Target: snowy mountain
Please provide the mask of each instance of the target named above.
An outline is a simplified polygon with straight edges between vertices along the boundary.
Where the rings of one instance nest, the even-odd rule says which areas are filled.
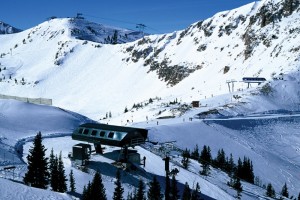
[[[85,114],[95,119],[101,118],[110,110],[116,115],[123,112],[124,108],[155,97],[168,98],[171,94],[186,103],[196,99],[203,99],[214,96],[228,93],[227,80],[241,81],[243,77],[255,77],[260,76],[270,80],[298,69],[298,62],[299,53],[298,48],[299,38],[298,33],[299,9],[297,5],[291,14],[284,14],[284,1],[259,1],[234,10],[219,13],[209,19],[194,24],[185,30],[167,34],[146,36],[142,39],[137,41],[120,45],[105,45],[85,40],[79,40],[73,37],[85,37],[89,25],[81,19],[76,19],[74,24],[71,19],[54,19],[43,23],[33,28],[14,35],[3,35],[0,39],[1,66],[7,70],[1,72],[4,80],[0,85],[0,90],[7,94],[35,97],[45,97],[53,99],[56,105]],[[262,9],[266,9],[275,13],[278,18],[273,18],[275,23],[269,23],[269,19],[262,27]],[[76,28],[82,26],[82,35],[71,36]],[[236,89],[242,90],[243,87],[236,84]],[[19,84],[23,78],[27,84]],[[92,109],[95,105],[99,106],[97,110]],[[110,91],[111,95],[107,95],[104,91]],[[69,95],[60,95],[68,91]],[[59,88],[53,87],[59,84]],[[122,89],[120,93],[120,85],[122,85]],[[7,80],[11,77],[12,81]]]
[[[299,84],[300,30],[298,26],[300,19],[300,4],[294,0],[261,0],[230,11],[221,12],[206,20],[194,23],[185,30],[159,35],[151,35],[142,37],[142,33],[100,25],[79,18],[53,19],[19,33],[0,36],[0,94],[37,98],[41,97],[53,99],[54,106],[80,113],[100,122],[145,127],[149,128],[149,136],[151,140],[163,142],[176,140],[179,148],[192,148],[196,145],[210,145],[214,154],[221,148],[237,157],[249,156],[254,162],[255,173],[266,184],[271,181],[277,192],[286,181],[295,196],[300,186],[299,177],[299,153],[298,118],[300,89]],[[227,177],[214,172],[214,176],[208,177],[209,183],[204,183],[203,178],[195,177],[204,184],[203,193],[217,199],[232,199],[234,195],[231,189],[226,185]],[[264,190],[248,184],[246,190],[255,192],[243,194],[246,199],[264,198]],[[262,77],[268,80],[260,85],[256,83],[249,84],[242,82],[242,77]],[[190,103],[195,100],[200,100],[201,108],[191,108]],[[57,132],[55,128],[46,128],[49,134]],[[115,32],[118,45],[111,44]],[[72,128],[80,122],[76,121],[66,132],[70,133]],[[10,139],[7,145],[14,146],[16,142]],[[150,152],[146,151],[147,157],[156,158]],[[185,181],[184,175],[180,175],[181,183]],[[22,126],[17,131],[28,130]],[[11,123],[3,132],[10,129]],[[5,105],[3,108],[16,106]],[[113,117],[107,117],[109,112]],[[218,187],[211,191],[211,187]]]
[[[22,30],[16,28],[10,25],[0,21],[0,34],[9,34],[21,32]]]
[[[119,44],[134,41],[143,37],[144,33],[137,31],[130,30],[113,27],[103,25],[87,21],[82,18],[72,18],[69,20],[71,35],[72,36],[78,39],[91,41],[100,43],[111,44],[115,42]],[[114,37],[116,37],[115,41],[114,41]]]

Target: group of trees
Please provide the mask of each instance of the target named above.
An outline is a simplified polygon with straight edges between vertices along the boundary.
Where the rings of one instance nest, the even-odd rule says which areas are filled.
[[[115,44],[113,45],[118,44],[118,32],[116,29],[111,37],[109,36],[103,40],[105,41],[103,42],[110,44]]]
[[[202,175],[209,175],[210,166],[215,167],[213,168],[218,168],[227,173],[231,178],[230,182],[227,183],[237,191],[237,197],[239,198],[241,197],[240,193],[241,193],[243,189],[240,180],[243,180],[250,183],[255,184],[255,178],[253,170],[253,166],[252,162],[249,158],[245,157],[243,159],[239,158],[237,164],[235,164],[232,154],[228,157],[226,155],[223,149],[218,150],[217,156],[213,159],[211,155],[211,151],[209,146],[204,145],[202,151],[199,153],[198,144],[191,153],[190,150],[186,149],[182,152],[182,159],[181,161],[183,168],[188,169],[190,163],[190,159],[197,160],[202,166],[202,171],[198,172]],[[266,196],[274,198],[276,197],[275,191],[271,183],[269,183],[266,188]],[[285,183],[281,190],[280,195],[283,197],[289,198],[288,189],[286,183]],[[299,192],[298,200],[300,200],[300,194]]]
[[[66,184],[67,179],[65,173],[61,152],[59,156],[54,155],[52,148],[51,153],[49,158],[45,156],[46,149],[42,143],[42,136],[40,131],[35,137],[33,143],[33,147],[29,151],[27,158],[28,164],[28,171],[26,172],[23,180],[25,184],[35,187],[45,189],[48,187],[49,183],[53,191],[62,192],[67,192],[67,182]],[[70,191],[75,192],[75,180],[73,175],[73,171],[71,171],[70,176]]]
[[[293,196],[289,197],[289,194],[287,185],[286,182],[283,186],[281,191],[279,195],[282,197],[280,198],[281,200],[283,196],[284,197],[287,198],[294,199],[296,200],[296,196],[295,199]],[[271,183],[270,182],[267,186],[266,191],[267,189],[266,194],[266,196],[273,198],[276,198],[276,194],[274,189]],[[297,199],[300,200],[300,192]]]
[[[51,151],[49,162],[50,180],[50,184],[52,188],[53,191],[62,192],[68,191],[67,190],[67,185],[66,183],[67,179],[65,173],[61,152],[60,151],[59,158],[56,154],[54,157],[53,148]]]
[[[24,183],[33,187],[45,189],[48,187],[49,183],[53,191],[62,192],[67,192],[67,180],[62,159],[62,155],[60,152],[59,156],[53,154],[53,148],[48,159],[45,154],[46,150],[42,142],[41,132],[39,132],[34,139],[33,146],[29,151],[27,158],[28,164],[28,170],[24,177]],[[204,175],[208,175],[210,169],[209,166],[213,166],[221,169],[228,173],[232,180],[228,184],[238,191],[238,199],[242,190],[241,179],[250,183],[254,183],[254,178],[252,161],[248,158],[244,156],[243,162],[239,157],[237,165],[234,163],[232,155],[230,153],[230,158],[226,157],[225,153],[223,149],[219,150],[216,158],[212,159],[210,148],[211,147],[204,145],[200,154],[197,144],[192,153],[186,149],[182,154],[183,159],[182,160],[183,167],[187,169],[190,163],[189,159],[195,159],[202,164],[203,169],[200,173]],[[94,176],[93,181],[86,186],[84,186],[82,197],[83,200],[92,199],[107,199],[104,186],[102,182],[102,178],[100,173],[96,172]],[[174,173],[171,181],[168,175],[166,177],[165,200],[174,200],[180,198],[179,191],[177,187],[177,182]],[[159,200],[163,199],[163,196],[160,185],[155,176],[149,184],[149,189],[147,193],[148,200]],[[182,200],[193,200],[200,199],[200,187],[198,182],[192,191],[187,183],[186,182],[182,195]],[[146,200],[145,191],[145,183],[140,178],[137,190],[132,193],[128,194],[127,200]],[[113,195],[113,200],[124,200],[123,194],[124,192],[121,181],[121,173],[117,169],[115,185],[115,189]],[[266,195],[273,198],[276,197],[274,188],[270,182],[266,189]],[[70,184],[70,191],[75,193],[75,181],[72,169],[69,176]],[[280,194],[283,197],[289,198],[289,194],[286,182],[285,183]],[[298,200],[300,200],[300,194],[299,192]]]
[[[97,171],[94,176],[93,181],[88,183],[86,187],[85,185],[83,191],[82,196],[82,200],[89,200],[98,199],[105,200],[107,199],[106,195],[106,191],[103,184],[101,174]],[[162,196],[160,185],[155,176],[152,181],[149,184],[149,189],[147,193],[147,196],[149,200],[162,200],[163,198],[163,194]],[[127,200],[145,200],[147,199],[145,195],[145,189],[146,187],[142,179],[140,179],[138,184],[138,188],[136,189],[135,189],[133,193],[129,193],[127,197]],[[112,199],[115,200],[124,200],[124,189],[122,185],[121,178],[121,174],[120,170],[117,170],[116,174],[115,187]]]
[[[189,159],[193,159],[198,161],[202,166],[202,171],[198,172],[202,175],[208,175],[210,170],[210,166],[215,167],[213,168],[218,168],[227,173],[231,178],[230,182],[228,182],[228,185],[232,186],[237,192],[239,198],[242,191],[242,186],[240,180],[246,181],[250,183],[254,183],[254,177],[252,161],[248,158],[244,156],[243,163],[240,157],[237,164],[235,164],[232,154],[228,157],[223,149],[218,150],[216,158],[212,158],[210,146],[204,145],[202,150],[199,154],[198,144],[192,152],[187,149],[183,151],[182,156],[182,160],[181,162],[184,168],[188,168],[190,161]]]
[[[94,176],[94,177],[91,184],[90,181],[87,186],[84,186],[82,196],[82,200],[99,200],[97,199],[106,200],[107,198],[105,192],[105,188],[102,181],[102,177],[100,173],[97,171]]]
[[[168,175],[166,178],[166,182],[165,195],[163,195],[162,190],[160,184],[155,175],[153,178],[148,184],[148,191],[146,191],[146,185],[142,179],[139,180],[137,189],[136,187],[133,192],[128,193],[127,200],[164,200],[162,199],[169,200],[175,200],[179,199],[188,200],[200,200],[200,187],[198,183],[196,185],[194,190],[190,188],[186,181],[182,195],[180,195],[177,186],[177,181],[174,174],[170,180]],[[105,189],[102,182],[102,178],[100,173],[96,171],[92,182],[90,182],[84,187],[82,195],[82,200],[90,200],[97,199],[106,200],[107,198]],[[122,185],[121,178],[121,174],[120,170],[117,170],[114,184],[115,186],[112,199],[115,200],[125,200],[124,195],[124,189]]]
[[[209,146],[205,145],[204,145],[202,150],[199,154],[199,149],[197,144],[196,146],[192,152],[191,151],[187,149],[183,151],[182,156],[182,160],[181,162],[184,168],[188,168],[190,161],[189,159],[193,159],[198,161],[202,166],[202,171],[200,171],[200,174],[204,175],[208,175],[209,174],[210,166],[213,166],[214,168],[218,168],[229,174],[229,176],[231,176],[235,175],[241,179],[248,182],[253,183],[254,183],[254,177],[252,161],[248,158],[244,156],[243,163],[240,157],[237,162],[239,163],[235,164],[232,154],[230,154],[230,157],[226,156],[226,155],[223,149],[218,150],[217,156],[213,159],[211,154],[211,150]]]

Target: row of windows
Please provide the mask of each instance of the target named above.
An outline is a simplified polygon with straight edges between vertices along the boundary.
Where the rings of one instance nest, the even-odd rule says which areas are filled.
[[[80,134],[88,135],[90,130],[91,129],[86,129],[80,128],[78,132]],[[110,131],[107,136],[109,138],[113,138],[115,133],[115,132]],[[97,134],[99,131],[97,130],[92,130],[91,135],[92,136],[97,136]],[[100,131],[99,135],[101,137],[105,137],[106,131]]]
[[[258,78],[252,77],[245,77],[244,76],[243,81],[266,81],[266,79],[265,78],[261,78],[257,77]]]

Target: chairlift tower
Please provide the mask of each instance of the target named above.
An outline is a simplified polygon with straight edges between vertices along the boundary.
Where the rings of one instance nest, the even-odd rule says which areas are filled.
[[[84,19],[83,14],[81,13],[77,13],[76,18],[79,19]]]
[[[232,92],[234,92],[234,83],[237,82],[235,79],[230,79],[232,80],[227,80],[226,82],[228,85],[229,90],[230,94]],[[230,88],[230,84],[231,82],[231,86]]]
[[[143,37],[144,35],[144,30],[146,27],[146,25],[144,24],[136,24],[136,28],[141,32],[142,32]]]

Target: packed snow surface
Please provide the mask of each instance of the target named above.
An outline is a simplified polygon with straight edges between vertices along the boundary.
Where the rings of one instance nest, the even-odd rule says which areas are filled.
[[[0,164],[3,168],[12,165],[16,166],[15,175],[1,170],[1,177],[21,181],[26,169],[26,156],[31,145],[31,141],[38,131],[42,132],[48,155],[52,147],[57,154],[62,151],[67,174],[73,168],[75,175],[77,192],[81,193],[83,188],[93,176],[94,171],[99,169],[103,175],[108,197],[112,198],[116,168],[112,164],[113,160],[107,155],[117,149],[106,146],[107,156],[93,155],[88,173],[83,172],[70,162],[68,154],[78,141],[72,141],[70,135],[78,125],[91,121],[88,117],[101,123],[148,128],[149,132],[149,140],[160,143],[174,141],[176,148],[192,150],[198,144],[200,151],[203,145],[210,145],[214,157],[219,149],[223,148],[227,156],[232,153],[235,159],[248,157],[253,161],[254,171],[262,186],[271,182],[278,194],[286,182],[291,195],[297,196],[300,188],[300,142],[299,131],[300,105],[299,42],[299,8],[290,13],[282,8],[285,1],[264,0],[246,5],[240,8],[219,13],[211,18],[193,24],[186,29],[167,34],[146,36],[139,40],[132,41],[142,36],[135,32],[95,24],[79,19],[53,19],[20,33],[0,35],[0,94],[34,98],[48,98],[53,100],[53,106],[44,106],[9,100],[0,100]],[[192,187],[199,181],[202,193],[208,199],[235,199],[236,192],[226,184],[230,180],[226,174],[217,169],[213,169],[208,177],[198,175],[201,168],[199,163],[193,161],[187,171],[180,166],[180,154],[173,153],[172,158],[172,168],[178,168],[180,172],[177,176],[181,190],[186,181]],[[162,160],[163,155],[157,155],[149,145],[136,148],[141,155],[147,157],[147,165],[132,173],[123,172],[125,192],[133,191],[140,177],[147,182],[156,174],[163,187],[164,181],[164,164]],[[32,188],[0,178],[1,199],[70,199],[70,196]],[[242,199],[266,199],[264,188],[243,182]],[[267,81],[262,84],[241,82],[243,77],[264,77]],[[119,40],[117,45],[108,44],[108,37],[116,31],[118,30]],[[268,12],[281,17],[271,23],[263,14]],[[200,102],[200,108],[193,108],[189,105],[195,100]],[[17,187],[19,191],[13,197],[13,192]],[[30,197],[25,193],[33,193]]]

